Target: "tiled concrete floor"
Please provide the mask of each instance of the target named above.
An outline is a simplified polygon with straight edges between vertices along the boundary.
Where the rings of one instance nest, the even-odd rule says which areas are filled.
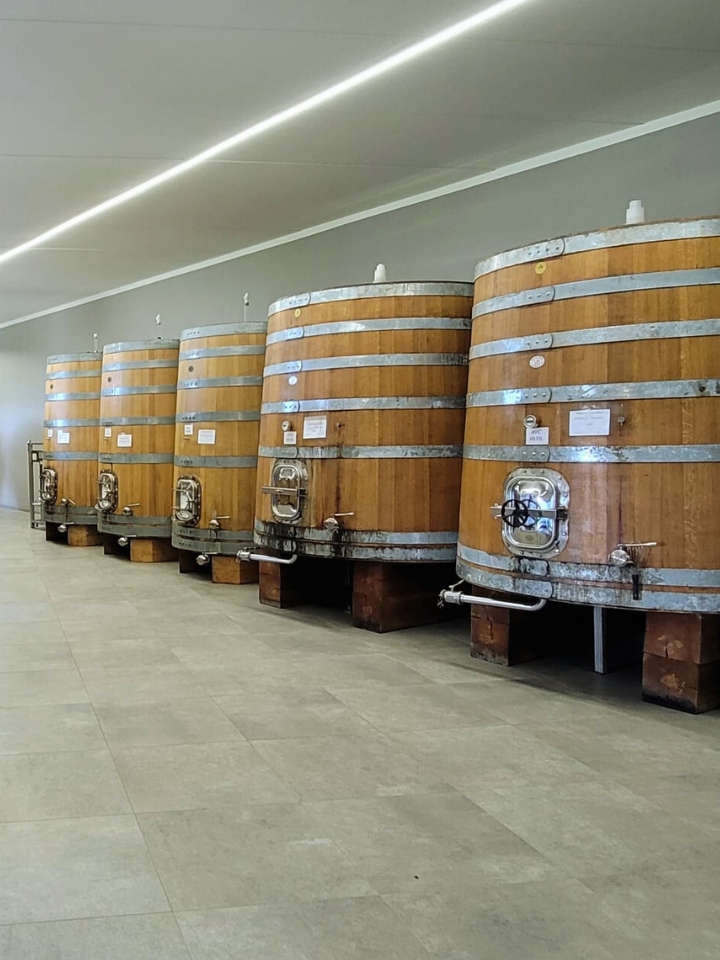
[[[254,587],[224,587],[178,574],[172,564],[145,566],[45,543],[42,533],[29,531],[26,514],[0,511],[0,957],[4,960],[553,960],[717,960],[720,946],[720,714],[690,717],[641,703],[636,677],[598,677],[563,662],[544,662],[509,671],[469,660],[464,623],[376,636],[350,628],[339,614],[315,610],[278,612],[258,607]]]

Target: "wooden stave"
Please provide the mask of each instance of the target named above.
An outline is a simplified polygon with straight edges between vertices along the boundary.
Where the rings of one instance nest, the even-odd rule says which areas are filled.
[[[620,542],[660,541],[648,563],[662,570],[688,570],[688,580],[711,576],[720,568],[718,511],[708,512],[707,495],[720,480],[720,462],[595,464],[563,463],[550,459],[542,465],[560,472],[571,485],[570,541],[556,560],[586,564],[588,576],[604,566],[609,552]],[[534,352],[548,361],[538,369],[528,367],[533,351],[470,359],[469,394],[486,390],[543,387],[547,384],[626,383],[636,393],[657,376],[661,390],[676,390],[676,379],[688,380],[690,389],[707,377],[706,395],[679,399],[638,399],[597,402],[595,406],[611,408],[612,423],[625,416],[623,445],[637,445],[638,456],[647,456],[657,444],[700,445],[711,451],[718,442],[717,419],[720,407],[715,378],[720,367],[720,339],[717,335],[675,340],[637,341],[596,346],[539,348]],[[606,294],[518,307],[479,316],[473,324],[473,348],[480,344],[563,331],[643,322],[658,325],[720,317],[720,286],[715,283],[677,289]],[[589,278],[720,267],[720,220],[715,233],[703,237],[656,241],[638,251],[632,244],[563,255],[538,261],[512,265],[480,275],[475,284],[475,304],[520,290],[572,283]],[[567,429],[568,411],[587,405],[580,402],[519,404],[515,406],[467,406],[466,443],[470,445],[525,444],[519,437],[524,416],[531,414],[550,429],[553,447],[609,445],[604,438],[569,438]],[[479,549],[499,558],[511,556],[500,537],[500,522],[489,519],[489,506],[500,498],[505,476],[517,466],[529,465],[523,460],[472,461],[464,459],[459,548]],[[577,602],[596,602],[605,589],[607,605],[628,606],[708,612],[720,611],[720,574],[714,587],[654,585],[643,591],[646,600],[628,602],[628,584],[614,594],[608,581],[554,580],[555,595]],[[650,483],[663,504],[670,498],[675,515],[683,518],[683,527],[703,532],[688,539],[654,526],[638,507]],[[609,500],[623,490],[624,528],[608,509],[606,522],[593,497],[581,489],[589,470],[596,474],[590,486]],[[569,373],[594,351],[604,351],[606,374],[604,379]],[[458,572],[480,587],[497,583],[491,568],[459,561]],[[606,538],[595,538],[584,526],[582,538],[572,537],[573,515],[594,515]],[[522,561],[508,574],[517,591],[542,595],[540,584],[521,572]],[[650,370],[658,359],[670,369],[651,378]],[[627,489],[637,491],[628,503]]]
[[[100,397],[100,423],[111,423],[124,418],[162,418],[165,422],[161,424],[140,423],[130,427],[112,426],[110,439],[104,436],[104,426],[100,431],[98,462],[99,471],[110,470],[118,477],[118,505],[114,513],[98,513],[98,529],[102,532],[115,535],[167,538],[171,537],[171,528],[174,428],[179,340],[157,340],[108,345],[103,352],[103,369],[101,389],[160,387],[167,391],[160,393],[141,393]],[[167,463],[115,462],[114,457],[143,457],[168,457]],[[159,367],[152,366],[118,370],[107,367],[121,363],[136,363],[164,361],[171,365]],[[117,440],[120,433],[132,433],[132,447],[120,449]],[[123,506],[138,502],[142,504],[129,517],[122,514]]]
[[[260,386],[212,386],[178,389],[174,448],[175,452],[174,488],[180,477],[191,476],[201,484],[201,518],[195,526],[186,526],[174,520],[172,526],[173,544],[181,549],[232,555],[252,542],[257,466],[227,467],[182,466],[181,458],[191,452],[193,456],[212,455],[257,458],[259,430],[259,413],[262,390]],[[264,357],[264,353],[180,359],[178,370],[178,384],[191,379],[203,380],[230,377],[246,377],[262,379]],[[230,347],[264,347],[266,323],[229,324],[226,332],[221,332],[221,325],[191,328],[181,335],[180,352]],[[209,412],[238,410],[257,413],[258,420],[231,421],[196,418],[192,420],[194,431],[193,438],[185,437],[183,416],[192,411]],[[204,446],[194,442],[200,429],[216,430],[216,444]],[[222,539],[215,537],[209,523],[214,514],[232,518],[222,522]]]
[[[460,461],[436,459],[308,461],[310,514],[292,528],[296,535],[305,528],[316,535],[326,517],[351,507],[342,500],[358,501],[361,490],[376,504],[374,516],[367,509],[344,521],[342,556],[380,559],[452,560],[454,550]],[[303,377],[304,389],[295,395],[304,400],[323,398],[455,396],[461,404],[466,390],[466,366],[377,367],[310,372]],[[267,344],[266,365],[299,359],[399,353],[467,355],[469,330],[409,330],[331,334]],[[349,410],[328,413],[328,438],[319,446],[332,446],[334,421],[347,423],[343,443],[358,446],[461,444],[464,412],[460,409],[394,410]],[[369,319],[391,319],[399,317],[467,319],[470,303],[467,296],[385,297],[381,293],[373,298],[351,298],[270,313],[268,335],[295,327]],[[261,486],[268,483],[275,458],[259,456],[256,520],[274,529],[256,531],[256,540],[267,547],[282,544],[287,525],[273,522],[268,498],[262,494]],[[443,491],[429,509],[419,510],[399,524],[384,493],[389,489],[432,489]],[[421,547],[397,544],[390,548],[357,542],[361,533],[375,530],[388,535],[406,532],[408,542],[419,533],[451,532],[445,543]],[[303,414],[262,413],[260,448],[282,446],[281,422],[289,419],[302,437]],[[287,398],[284,375],[264,377],[263,403],[276,403]],[[298,552],[329,556],[339,555],[337,545],[295,540]]]
[[[95,500],[96,465],[93,459],[79,461],[52,459],[54,455],[65,453],[76,454],[91,453],[97,448],[99,424],[99,393],[101,355],[89,352],[82,354],[49,356],[46,366],[46,398],[52,394],[89,394],[87,399],[54,400],[45,402],[43,441],[44,461],[57,472],[58,488],[57,499],[54,505],[43,504],[43,518],[50,523],[64,523],[68,521],[90,525],[96,525]],[[48,427],[50,422],[79,420],[92,421],[88,426]],[[57,429],[64,430],[70,434],[70,443],[61,445],[57,443]],[[57,377],[58,373],[65,374],[74,372],[84,374],[79,377]],[[60,505],[63,498],[74,501],[74,505]],[[53,438],[47,437],[48,429],[53,429]]]

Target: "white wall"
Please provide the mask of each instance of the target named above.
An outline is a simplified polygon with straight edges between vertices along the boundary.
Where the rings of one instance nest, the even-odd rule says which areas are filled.
[[[369,281],[378,260],[387,263],[390,279],[471,279],[475,262],[484,256],[533,241],[622,222],[627,199],[642,197],[651,219],[720,214],[720,117],[712,117],[501,181],[368,220],[281,247],[142,288],[64,312],[0,330],[0,505],[27,507],[25,441],[42,438],[45,356],[91,349],[93,331],[100,335],[100,343],[156,336],[155,314],[162,314],[162,335],[173,336],[188,326],[234,320],[240,315],[243,292],[250,291],[255,316],[263,316],[269,303],[280,296],[330,286]]]

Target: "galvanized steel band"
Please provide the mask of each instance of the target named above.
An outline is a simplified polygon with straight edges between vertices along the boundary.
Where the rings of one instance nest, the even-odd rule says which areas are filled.
[[[172,543],[176,548],[195,552],[205,553],[209,556],[216,556],[235,557],[239,549],[252,545],[253,541],[252,532],[245,537],[240,532],[233,540],[209,540],[187,537],[188,529],[173,523],[172,530]]]
[[[182,331],[180,337],[181,341],[213,337],[241,334],[265,334],[267,330],[267,321],[238,321],[232,323],[211,325],[191,328]]]
[[[236,346],[229,346],[190,350],[181,352],[179,356],[180,361],[210,358],[217,358],[241,356],[253,356],[264,355],[265,351],[265,345],[256,345]]]
[[[213,388],[257,386],[262,386],[262,376],[245,376],[243,377],[226,377],[199,379],[191,379],[179,380],[177,386],[177,390],[184,390],[204,388]]]
[[[126,516],[122,514],[109,514],[97,513],[97,528],[101,532],[118,536],[125,535],[133,537],[141,537],[170,539],[172,532],[172,523],[170,517],[156,517]]]
[[[162,369],[177,368],[179,362],[175,359],[160,359],[156,360],[133,361],[108,363],[103,364],[102,373],[108,372],[145,369]]]
[[[599,564],[565,562],[495,554],[468,547],[458,541],[457,554],[460,559],[476,565],[532,576],[557,579],[569,579],[592,582],[609,583],[630,583],[628,571],[615,566]],[[672,587],[687,587],[720,589],[720,570],[706,569],[641,567],[642,583]]]
[[[377,354],[322,358],[315,358],[287,362],[266,366],[263,372],[264,376],[270,376],[323,370],[394,366],[465,366],[468,362],[467,354],[446,354],[424,353],[418,354],[402,353],[400,354]]]
[[[44,428],[55,428],[82,427],[96,428],[100,425],[97,417],[93,418],[79,418],[67,419],[45,420],[43,424]]]
[[[288,530],[295,531],[304,539],[317,542],[336,542],[339,534],[343,539],[349,537],[355,542],[364,544],[403,545],[419,546],[424,545],[457,544],[457,531],[399,532],[377,531],[369,531],[342,529],[337,533],[323,529],[303,527],[298,525],[290,525]],[[276,523],[267,524],[263,521],[255,519],[255,532],[268,532],[276,530],[278,526],[287,526]]]
[[[75,400],[95,400],[100,399],[100,393],[96,391],[89,391],[91,392],[71,393],[63,393],[59,394],[51,393],[46,393],[45,398],[45,402],[77,401]]]
[[[512,266],[554,258],[559,256],[633,244],[720,236],[720,218],[708,218],[699,220],[675,221],[618,227],[614,229],[570,236],[541,242],[498,254],[479,262],[476,267],[475,278]]]
[[[653,272],[588,279],[552,286],[538,287],[477,302],[473,308],[473,318],[512,309],[563,300],[602,295],[670,288],[720,284],[720,267],[699,269]]]
[[[442,397],[435,396],[415,397],[397,397],[345,398],[273,402],[263,404],[261,408],[262,414],[280,414],[314,412],[374,410],[415,410],[438,409],[463,409],[465,405],[465,395]]]
[[[103,349],[103,355],[122,352],[146,351],[157,350],[171,350],[179,348],[180,341],[176,339],[158,339],[124,342],[120,342],[106,345]]]
[[[97,451],[55,451],[49,452],[47,451],[43,453],[43,460],[48,462],[55,461],[97,461],[98,456]]]
[[[103,358],[101,352],[85,352],[83,353],[56,355],[48,357],[46,361],[47,365],[67,362],[88,362],[95,359],[99,364]]]
[[[191,411],[176,414],[175,422],[179,423],[212,422],[239,422],[260,421],[260,411],[256,410],[233,410],[231,411]]]
[[[75,371],[69,370],[63,370],[55,372],[46,372],[46,381],[50,381],[66,379],[98,378],[101,376],[102,368],[98,367],[87,370],[79,370]]]
[[[101,397],[108,397],[168,394],[175,394],[177,385],[173,384],[161,384],[149,385],[109,387],[101,389]]]
[[[487,357],[550,349],[632,341],[682,338],[720,335],[720,319],[652,322],[609,326],[562,331],[479,343],[470,349],[469,360]]]
[[[332,322],[289,328],[267,335],[267,345],[310,337],[354,333],[418,330],[469,330],[473,322],[469,318],[419,317],[405,317],[401,318],[369,319]]]
[[[215,531],[199,526],[187,526],[174,519],[173,524],[173,535],[179,533],[188,540],[197,541],[208,544],[215,543],[226,543],[236,541],[252,541],[253,535],[253,530],[219,530]]]
[[[594,401],[662,399],[720,396],[720,379],[699,379],[695,380],[680,380],[569,385],[533,388],[514,388],[503,390],[472,393],[467,396],[467,408],[538,403],[556,403]]]
[[[401,282],[395,283],[368,284],[329,289],[283,298],[270,305],[268,312],[269,316],[290,309],[302,308],[310,305],[367,298],[419,296],[447,296],[472,297],[473,284],[460,282]]]
[[[589,604],[597,606],[629,608],[633,609],[703,613],[720,613],[720,594],[708,594],[673,593],[643,588],[640,600],[632,600],[632,588],[586,586],[581,584],[553,583],[545,580],[531,580],[495,574],[479,570],[458,559],[456,566],[457,574],[469,583],[508,593],[539,597],[567,602]]]
[[[173,425],[175,422],[175,417],[171,415],[167,416],[137,417],[113,417],[100,419],[100,426],[106,427],[121,426],[146,426]]]
[[[267,523],[255,520],[255,541],[261,545],[275,548],[283,551],[310,556],[336,558],[420,562],[424,561],[453,562],[455,558],[455,534],[450,534],[452,540],[448,542],[442,541],[438,544],[433,541],[415,541],[410,538],[424,534],[407,534],[405,541],[390,540],[396,535],[377,532],[374,540],[368,539],[374,534],[361,531],[342,531],[341,536],[333,538],[329,532],[294,526]]]
[[[515,446],[465,445],[463,457],[470,460],[537,462],[542,463],[644,463],[653,462],[672,463],[715,462],[720,461],[720,444],[688,444],[682,445],[608,446]]]
[[[276,458],[331,459],[408,459],[453,458],[462,457],[462,445],[398,445],[396,446],[361,446],[293,447],[284,446],[276,447],[260,446],[258,453],[259,457]]]
[[[67,506],[56,504],[55,505],[43,504],[43,515],[44,519],[52,523],[56,523],[61,524],[70,521],[78,525],[86,525],[95,526],[97,522],[97,513],[95,509],[91,507],[79,507],[68,504]]]
[[[100,464],[172,464],[174,459],[173,453],[141,453],[133,454],[100,452],[96,456]]]
[[[253,468],[257,466],[257,457],[253,456],[182,456],[174,456],[174,464],[178,467],[197,467],[220,468]]]

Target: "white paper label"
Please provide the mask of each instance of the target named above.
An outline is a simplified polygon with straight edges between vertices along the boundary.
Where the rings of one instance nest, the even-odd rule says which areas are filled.
[[[534,369],[538,369],[544,366],[546,362],[545,356],[537,355],[532,357],[529,361],[529,365]]]
[[[53,435],[53,429],[48,429],[47,432],[47,437],[48,439],[52,439]]]
[[[132,434],[120,433],[117,438],[117,446],[120,448],[132,448]]]
[[[57,432],[57,436],[56,438],[58,444],[70,444],[70,433],[59,429]]]
[[[298,382],[298,378],[295,376],[290,376],[288,380],[289,384],[295,386]]]
[[[327,435],[327,418],[323,417],[311,417],[305,419],[303,425],[303,439],[324,439]]]
[[[110,427],[105,427],[104,430],[104,438],[108,439],[112,437],[112,428]]]
[[[610,421],[611,413],[610,409],[583,409],[569,412],[569,436],[608,436],[610,432]]]
[[[526,429],[526,445],[545,445],[549,444],[549,427],[530,427]]]
[[[191,423],[187,424],[184,424],[184,436],[192,436],[194,433],[194,425]]]
[[[288,445],[293,446],[297,444],[297,431],[284,431],[283,436],[283,441],[284,445]]]
[[[214,445],[216,441],[216,430],[212,429],[199,429],[197,436],[197,444]]]

